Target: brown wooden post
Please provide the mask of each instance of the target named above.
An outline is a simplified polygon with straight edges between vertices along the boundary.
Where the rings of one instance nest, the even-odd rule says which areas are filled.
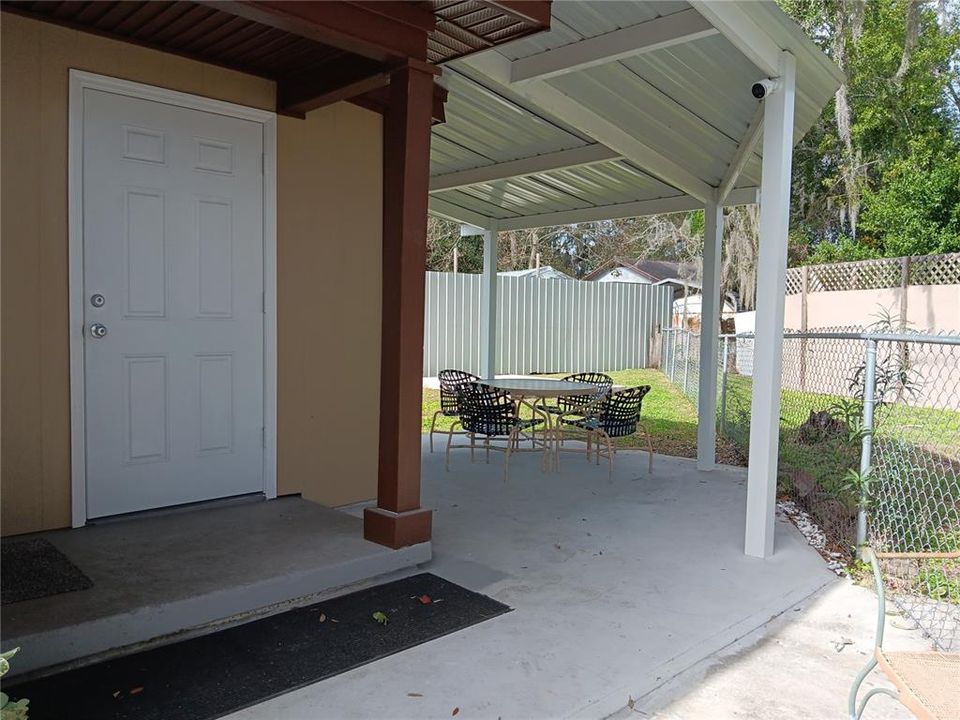
[[[391,76],[388,108],[384,116],[383,187],[382,311],[378,489],[377,506],[364,511],[364,538],[396,549],[431,539],[431,511],[420,507],[422,369],[427,221],[433,90],[433,78],[439,71],[425,63],[411,60]]]

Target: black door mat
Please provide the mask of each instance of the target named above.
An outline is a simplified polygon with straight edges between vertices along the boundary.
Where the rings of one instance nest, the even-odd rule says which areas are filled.
[[[5,605],[90,588],[94,584],[87,576],[50,542],[42,537],[18,540],[4,540],[0,545],[0,604]]]
[[[30,720],[82,720],[106,718],[113,720],[205,720],[227,714],[511,611],[508,606],[426,572],[181,642],[15,685],[5,685],[4,690],[13,698],[29,698]],[[386,616],[385,624],[374,618],[376,612]],[[317,708],[317,717],[324,716],[323,708]]]

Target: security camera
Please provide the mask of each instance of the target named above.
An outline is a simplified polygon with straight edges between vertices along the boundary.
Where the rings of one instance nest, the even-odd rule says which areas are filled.
[[[753,96],[759,100],[776,91],[779,87],[779,82],[777,79],[765,78],[753,84],[751,90]]]

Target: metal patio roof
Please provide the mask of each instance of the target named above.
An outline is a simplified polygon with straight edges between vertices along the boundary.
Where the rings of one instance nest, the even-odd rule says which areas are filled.
[[[787,50],[796,57],[795,143],[809,130],[838,86],[842,73],[774,2],[647,1],[553,2],[551,30],[443,66],[449,94],[445,122],[433,128],[430,212],[484,228],[495,222],[503,230],[695,209],[716,198],[729,205],[756,202],[760,180],[761,103],[750,94],[753,82],[777,75],[780,52]]]

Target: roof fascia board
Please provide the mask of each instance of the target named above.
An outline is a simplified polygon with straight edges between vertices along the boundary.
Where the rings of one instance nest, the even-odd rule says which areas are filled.
[[[516,60],[511,63],[511,82],[518,83],[534,80],[543,80],[564,74],[710,36],[719,32],[707,19],[692,8],[677,13],[661,17],[591,38]]]
[[[771,78],[779,76],[779,59],[782,50],[752,18],[748,8],[736,2],[717,2],[710,0],[690,0],[690,5],[715,27],[761,71]]]

